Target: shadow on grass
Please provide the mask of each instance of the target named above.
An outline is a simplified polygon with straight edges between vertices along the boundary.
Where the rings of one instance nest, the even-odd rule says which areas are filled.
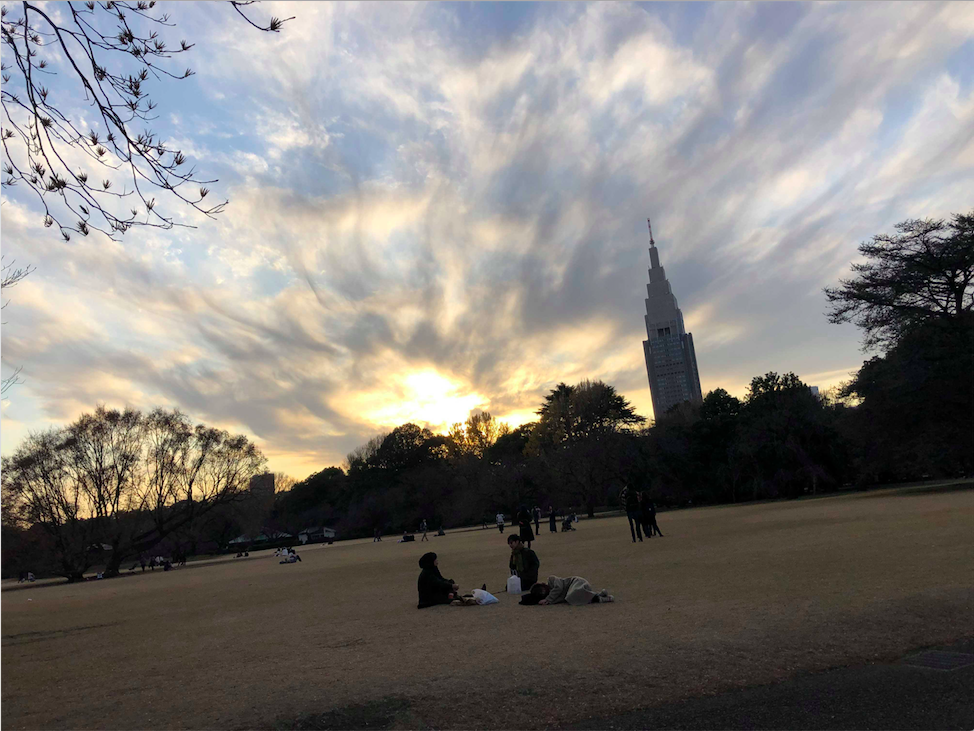
[[[279,731],[322,731],[334,729],[390,729],[410,708],[410,702],[404,698],[388,697],[375,701],[358,705],[352,705],[296,719],[278,720],[273,728]]]
[[[2,645],[4,647],[31,643],[57,639],[61,639],[69,634],[87,631],[88,630],[115,626],[121,623],[119,622],[108,623],[74,627],[64,629],[45,631],[31,631],[9,635],[2,636]]]

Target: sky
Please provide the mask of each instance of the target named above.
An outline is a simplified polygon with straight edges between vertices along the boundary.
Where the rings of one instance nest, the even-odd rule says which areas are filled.
[[[301,478],[333,464],[370,438],[409,421],[441,431],[483,409],[515,426],[532,420],[544,395],[559,383],[601,378],[653,418],[642,345],[649,261],[647,219],[695,345],[703,392],[720,387],[742,397],[754,375],[791,371],[823,389],[848,379],[866,357],[854,326],[828,324],[823,288],[850,274],[859,243],[907,218],[942,218],[974,206],[974,3],[293,3],[262,3],[255,15],[293,17],[280,34],[259,33],[239,20],[226,3],[186,3],[166,7],[175,26],[162,37],[196,43],[187,59],[196,74],[185,81],[148,82],[160,114],[152,128],[210,178],[213,198],[229,198],[227,211],[212,221],[158,197],[187,229],[130,231],[116,244],[98,233],[65,241],[41,225],[41,210],[23,189],[4,189],[0,223],[3,256],[37,269],[4,297],[3,375],[21,365],[22,381],[2,401],[2,452],[9,455],[29,432],[67,423],[99,405],[179,408],[194,419],[254,438],[273,469]],[[91,116],[81,98],[64,90],[65,107],[82,122]]]

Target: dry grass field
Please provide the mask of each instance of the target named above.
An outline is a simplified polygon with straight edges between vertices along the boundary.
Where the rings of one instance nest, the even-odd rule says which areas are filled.
[[[504,728],[541,727],[784,678],[800,672],[899,656],[914,648],[974,635],[974,490],[931,491],[900,489],[800,501],[660,513],[664,537],[633,545],[624,517],[581,522],[576,533],[551,535],[545,523],[534,547],[541,560],[541,575],[581,575],[616,594],[617,603],[579,607],[522,607],[504,593],[494,606],[416,609],[417,559],[429,548],[439,553],[441,571],[467,590],[485,584],[496,593],[506,582],[508,550],[496,528],[449,534],[426,543],[346,542],[303,549],[301,564],[281,565],[269,554],[100,582],[5,591],[2,597],[2,724],[4,728],[219,728],[349,726]]]

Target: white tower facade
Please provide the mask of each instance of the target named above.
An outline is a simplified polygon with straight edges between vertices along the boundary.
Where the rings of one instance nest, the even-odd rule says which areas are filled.
[[[659,260],[659,253],[655,245],[650,224],[650,255],[651,263],[647,292],[645,321],[648,339],[643,342],[645,359],[655,416],[657,420],[671,408],[686,401],[697,403],[703,401],[692,335],[685,331],[683,316]]]

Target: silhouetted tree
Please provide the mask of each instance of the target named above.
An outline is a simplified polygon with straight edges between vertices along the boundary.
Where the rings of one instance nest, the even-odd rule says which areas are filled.
[[[25,278],[33,271],[33,267],[16,267],[15,259],[7,262],[4,257],[0,257],[0,270],[2,270],[2,279],[0,279],[0,293],[6,294],[5,290],[9,290]],[[21,382],[19,377],[22,367],[18,366],[11,375],[0,382],[0,395],[5,395],[9,389]],[[0,310],[7,308],[8,301],[4,300],[0,306]]]
[[[630,444],[633,428],[645,422],[645,418],[636,414],[631,404],[612,387],[600,381],[586,381],[574,386],[560,384],[546,397],[528,444],[528,450],[535,455],[560,478],[571,495],[586,506],[588,514],[593,517],[596,505],[605,503],[610,493],[620,487],[630,472],[634,453]]]
[[[824,289],[830,305],[829,321],[834,323],[853,322],[864,331],[864,348],[890,348],[907,332],[919,326],[946,327],[962,326],[974,308],[974,209],[969,215],[954,214],[950,223],[943,220],[907,220],[896,225],[897,235],[877,235],[869,242],[863,242],[858,249],[867,261],[851,265],[856,276],[848,280],[840,280],[840,287]]]
[[[245,438],[199,424],[194,427],[182,413],[158,409],[145,416],[133,410],[122,412],[99,407],[94,414],[85,414],[68,426],[28,437],[10,458],[3,458],[4,508],[18,511],[30,524],[42,526],[51,536],[62,572],[69,580],[77,580],[91,564],[102,543],[112,546],[105,572],[116,575],[124,559],[150,549],[171,534],[185,528],[217,506],[242,498],[253,476],[261,472],[266,461],[260,451]]]

